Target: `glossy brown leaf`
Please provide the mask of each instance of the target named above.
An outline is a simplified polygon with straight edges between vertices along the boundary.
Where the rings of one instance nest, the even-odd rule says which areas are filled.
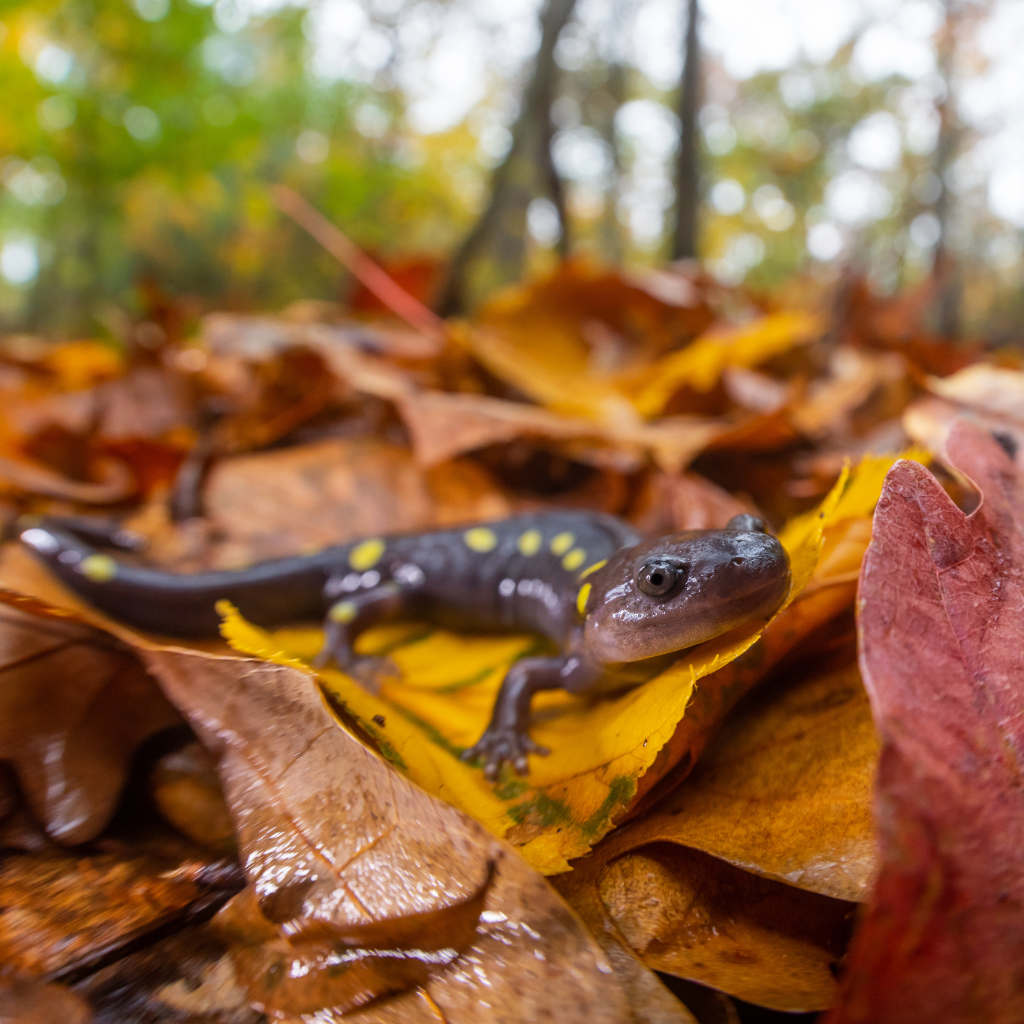
[[[105,635],[79,622],[40,619],[0,606],[0,758],[12,765],[28,804],[53,840],[66,844],[82,843],[96,836],[110,820],[123,787],[131,759],[139,743],[159,730],[181,723],[181,719],[136,658]]]
[[[622,996],[596,946],[540,878],[472,820],[416,789],[334,724],[309,676],[294,669],[170,650],[150,650],[147,663],[219,753],[221,777],[235,820],[250,887],[222,914],[221,925],[229,934],[248,933],[251,945],[235,947],[235,963],[254,1000],[276,1014],[309,1012],[318,1007],[354,1008],[369,999],[427,979],[431,997],[456,1019],[519,1019],[559,998],[569,1019],[615,1020],[625,1012]],[[416,961],[418,974],[383,970],[380,960]],[[454,946],[436,947],[446,919]],[[346,961],[365,964],[360,972],[329,970]],[[434,956],[401,953],[421,948]],[[476,913],[466,928],[467,909]],[[479,972],[487,978],[485,996]]]
[[[829,1022],[1011,1022],[1024,1018],[1024,984],[1020,971],[1024,950],[1024,799],[1020,783],[1024,728],[1024,698],[1020,683],[1024,607],[1021,578],[1024,573],[1024,479],[997,442],[976,426],[963,422],[954,426],[947,443],[947,463],[975,482],[983,501],[969,517],[954,505],[931,474],[916,464],[900,461],[890,470],[875,516],[872,540],[862,571],[860,598],[861,667],[883,745],[875,800],[879,834],[879,876],[868,911],[851,950],[842,1001],[829,1017]]]

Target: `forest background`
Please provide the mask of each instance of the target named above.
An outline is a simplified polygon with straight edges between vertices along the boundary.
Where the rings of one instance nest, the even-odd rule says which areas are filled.
[[[415,291],[436,278],[437,259],[455,251],[488,201],[490,176],[508,153],[541,36],[537,0],[305,0],[2,0],[0,9],[0,330],[60,337],[112,335],[160,292],[190,310],[278,308],[297,298],[341,298],[336,262],[276,210],[271,184],[284,181],[308,198]],[[774,293],[794,278],[828,285],[849,265],[865,271],[877,292],[892,293],[928,276],[940,260],[951,303],[934,313],[947,331],[1012,341],[1024,307],[1021,269],[1024,244],[1024,2],[1020,0],[704,0],[700,23],[700,95],[694,98],[700,159],[698,253],[719,281]],[[672,255],[687,3],[676,0],[562,0],[571,14],[554,47],[549,130],[555,178],[531,187],[505,227],[527,240],[513,264],[479,274],[468,302],[523,270],[550,267],[558,252],[587,253],[609,262],[656,264]]]

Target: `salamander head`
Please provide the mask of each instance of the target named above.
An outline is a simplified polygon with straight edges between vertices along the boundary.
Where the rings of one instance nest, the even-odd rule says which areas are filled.
[[[603,663],[637,661],[677,651],[711,639],[748,620],[769,618],[788,594],[790,583],[789,558],[778,540],[766,533],[763,521],[746,515],[734,517],[726,529],[687,531],[647,541],[617,553],[594,577],[585,606],[584,642],[588,654]]]

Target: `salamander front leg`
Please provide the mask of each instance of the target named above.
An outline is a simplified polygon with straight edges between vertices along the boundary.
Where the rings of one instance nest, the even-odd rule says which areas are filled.
[[[579,658],[571,655],[557,658],[543,657],[526,658],[516,663],[509,669],[498,693],[490,723],[479,741],[460,756],[464,762],[484,758],[484,774],[488,780],[495,781],[503,763],[510,762],[518,774],[525,775],[528,771],[527,753],[547,755],[549,751],[535,743],[529,735],[530,704],[534,694],[542,690],[563,688],[578,691],[593,671]]]
[[[390,658],[357,655],[353,648],[357,634],[372,622],[395,616],[405,609],[410,595],[409,589],[390,581],[375,589],[353,597],[337,601],[329,608],[324,625],[324,643],[313,662],[313,667],[322,667],[333,661],[337,666],[350,675],[372,694],[378,692],[382,683],[398,677],[400,671]]]

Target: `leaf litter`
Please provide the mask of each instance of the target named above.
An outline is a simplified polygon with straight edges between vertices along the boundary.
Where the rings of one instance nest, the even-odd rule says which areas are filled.
[[[115,515],[150,542],[145,558],[168,569],[235,567],[375,533],[478,521],[551,506],[595,508],[625,517],[647,532],[719,526],[738,511],[767,512],[794,558],[794,587],[776,618],[686,654],[666,674],[627,695],[591,706],[555,693],[538,700],[534,734],[555,753],[493,786],[454,757],[478,736],[504,669],[539,643],[534,636],[464,637],[418,623],[373,628],[359,640],[365,653],[389,652],[403,675],[372,699],[341,673],[307,668],[320,634],[308,624],[268,634],[226,610],[225,634],[244,659],[219,640],[184,646],[127,631],[69,596],[14,547],[0,555],[5,641],[14,655],[5,692],[22,701],[0,790],[2,861],[42,881],[61,844],[83,843],[129,879],[130,850],[100,848],[126,780],[147,771],[146,799],[191,840],[196,864],[239,853],[248,884],[207,924],[178,915],[166,939],[151,919],[110,942],[82,917],[80,962],[92,964],[101,945],[111,962],[76,982],[98,1014],[123,1013],[125,991],[157,1019],[195,1019],[215,1006],[219,1021],[343,1012],[353,1020],[492,1019],[550,1012],[572,1019],[694,1020],[711,1011],[687,986],[696,1018],[649,973],[651,967],[772,1008],[821,1009],[834,1003],[855,902],[867,898],[876,868],[868,796],[878,750],[859,673],[849,658],[849,617],[881,482],[900,453],[927,464],[966,413],[1010,445],[1023,434],[1016,363],[977,363],[978,349],[957,353],[913,326],[922,303],[879,301],[853,286],[847,320],[837,326],[813,309],[769,309],[738,293],[728,301],[698,276],[667,271],[620,275],[575,260],[548,277],[496,297],[472,320],[411,329],[351,318],[336,304],[297,304],[278,317],[208,316],[196,338],[123,354],[105,344],[1,344],[3,512],[89,513],[115,501]],[[96,664],[95,700],[83,691],[54,709],[63,647]],[[59,766],[72,814],[39,789],[41,741],[56,734],[67,747]],[[201,744],[140,763],[182,713]],[[856,945],[841,1008],[863,1000],[865,970]],[[46,673],[24,676],[18,647],[39,646]],[[506,844],[554,879],[578,917]],[[46,941],[15,930],[13,941],[45,955]],[[38,935],[65,911],[43,901]],[[133,709],[120,717],[76,707],[90,703]],[[937,468],[949,493],[967,493],[957,477]],[[70,876],[104,877],[79,857]],[[174,936],[195,935],[192,960]]]

